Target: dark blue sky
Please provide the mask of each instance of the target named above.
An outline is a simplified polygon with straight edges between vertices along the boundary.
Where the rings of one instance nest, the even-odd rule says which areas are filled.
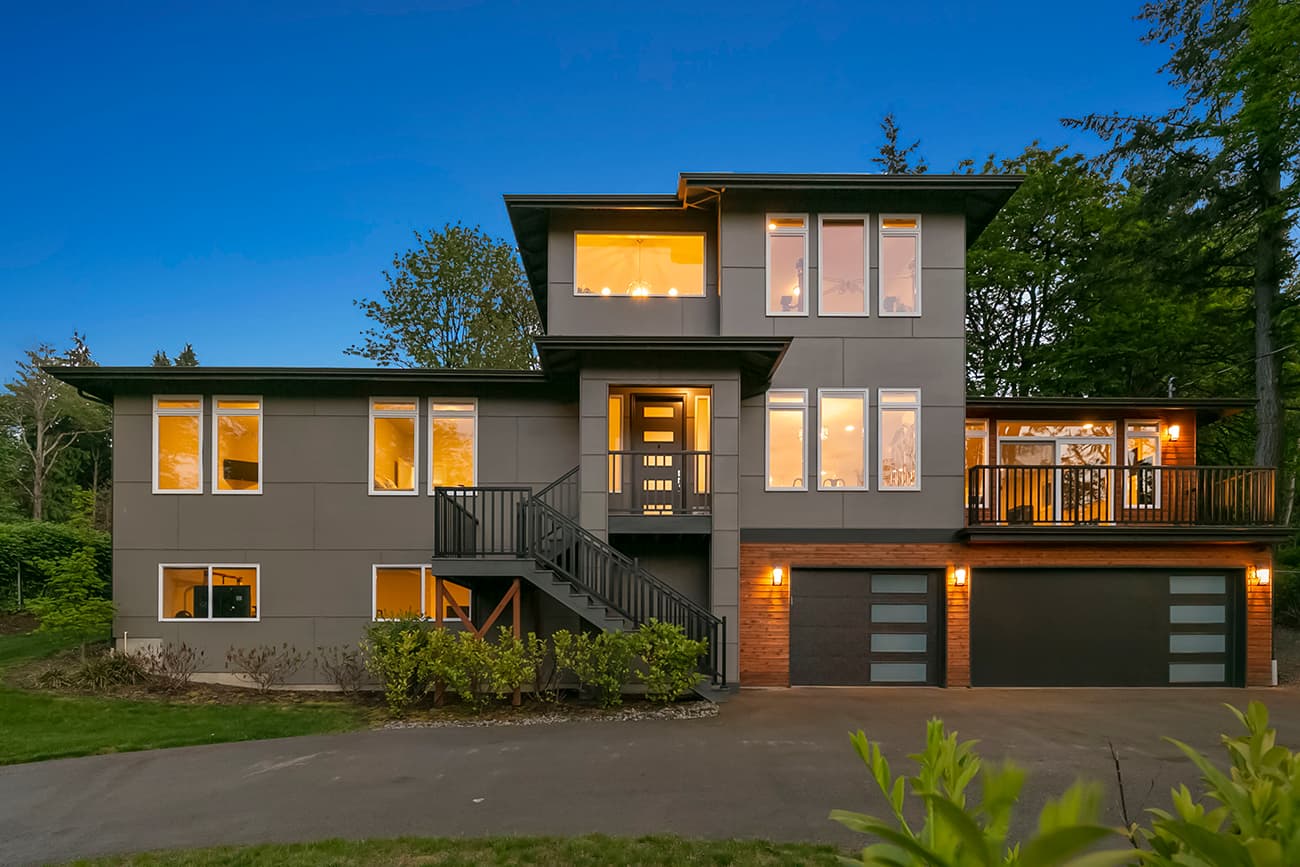
[[[895,112],[908,138],[919,137],[933,170],[948,171],[960,158],[1015,154],[1035,138],[1095,152],[1096,141],[1060,127],[1059,117],[1095,110],[1155,111],[1177,99],[1157,71],[1164,52],[1138,43],[1137,2],[1049,3],[598,3],[317,3],[99,4],[79,10],[33,11],[52,4],[10,4],[0,31],[0,361],[43,339],[64,345],[73,328],[85,332],[101,364],[148,364],[154,350],[193,342],[204,364],[336,365],[361,363],[341,353],[365,324],[350,301],[382,291],[381,272],[417,230],[460,219],[508,235],[502,192],[672,192],[679,170],[871,171],[881,115]]]

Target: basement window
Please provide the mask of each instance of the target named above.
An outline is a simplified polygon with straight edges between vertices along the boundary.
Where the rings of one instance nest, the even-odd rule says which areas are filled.
[[[153,403],[153,493],[202,493],[202,418],[203,398],[198,396],[155,396]]]
[[[259,565],[211,565],[177,564],[173,565],[161,565],[159,570],[160,594],[159,620],[234,620],[255,621],[260,619],[259,602]]]
[[[260,397],[218,397],[214,399],[213,422],[214,456],[213,493],[261,493],[262,433],[262,403]]]
[[[373,398],[370,403],[369,493],[373,495],[411,495],[417,493],[418,456],[417,449],[418,401],[414,398]]]
[[[372,619],[378,621],[411,618],[424,618],[438,622],[459,622],[461,618],[451,602],[455,602],[466,615],[472,618],[472,595],[470,589],[446,580],[442,581],[443,597],[443,609],[440,616],[437,607],[437,582],[429,567],[417,565],[403,566],[377,566],[373,567],[372,586]]]

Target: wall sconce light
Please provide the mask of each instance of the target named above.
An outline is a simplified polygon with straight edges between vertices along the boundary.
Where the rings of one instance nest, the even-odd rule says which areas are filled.
[[[783,583],[784,573],[783,567],[773,567],[771,575],[772,577],[772,582],[774,586],[779,586]]]
[[[1180,438],[1180,427],[1178,424],[1168,425],[1167,431],[1169,440],[1176,441]]]
[[[968,569],[960,566],[953,569],[953,582],[955,586],[965,586],[967,582]]]
[[[1268,567],[1262,567],[1258,566],[1254,568],[1255,582],[1259,585],[1264,586],[1269,584],[1271,580],[1271,569]]]

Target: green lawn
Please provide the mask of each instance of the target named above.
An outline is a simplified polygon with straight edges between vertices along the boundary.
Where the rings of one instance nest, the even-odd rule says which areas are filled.
[[[67,757],[178,746],[347,731],[365,726],[365,711],[339,703],[280,706],[271,704],[201,705],[152,700],[132,700],[83,696],[67,696],[0,685],[0,765]],[[7,668],[69,648],[69,643],[42,632],[23,635],[0,636],[0,679]]]
[[[303,844],[183,850],[121,857],[74,863],[102,867],[112,865],[230,867],[338,867],[349,865],[472,867],[479,865],[529,865],[533,867],[604,867],[608,865],[638,865],[672,867],[679,865],[759,865],[837,865],[837,851],[831,847],[805,844],[777,844],[759,841],[703,841],[661,836],[626,839],[594,835],[568,838],[526,837],[502,837],[471,839],[438,839],[416,838],[358,842],[334,840]]]

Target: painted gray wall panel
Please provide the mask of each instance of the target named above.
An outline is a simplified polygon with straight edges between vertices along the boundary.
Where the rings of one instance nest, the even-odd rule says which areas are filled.
[[[668,540],[659,536],[618,535],[612,537],[612,544],[624,553],[639,560],[641,566],[701,606],[709,607],[709,539],[702,536]]]
[[[304,550],[314,547],[313,524],[315,494],[319,487],[349,487],[345,486],[316,486],[308,484],[272,484],[267,483],[262,495],[211,495],[179,497],[179,548],[281,548]]]
[[[919,317],[899,318],[890,321],[908,323],[911,328],[910,335],[918,337],[962,337],[964,344],[965,286],[965,273],[963,267],[949,268],[927,268],[923,270],[923,297],[924,315]]]
[[[115,450],[113,457],[114,478],[124,483],[143,483],[152,486],[152,456],[149,449],[122,448]],[[115,413],[113,425],[113,441],[117,443],[150,442],[152,435],[152,416],[150,408],[145,414],[131,414]]]
[[[179,530],[180,501],[194,495],[152,495],[150,482],[120,482],[115,479],[113,493],[113,540],[114,550],[149,548],[172,548],[178,546]],[[117,450],[124,449],[119,439]]]
[[[270,405],[264,421],[264,478],[269,488],[281,483],[335,483],[366,484],[368,436],[367,419],[350,416],[324,416],[270,413]],[[301,401],[307,407],[312,401]]]

